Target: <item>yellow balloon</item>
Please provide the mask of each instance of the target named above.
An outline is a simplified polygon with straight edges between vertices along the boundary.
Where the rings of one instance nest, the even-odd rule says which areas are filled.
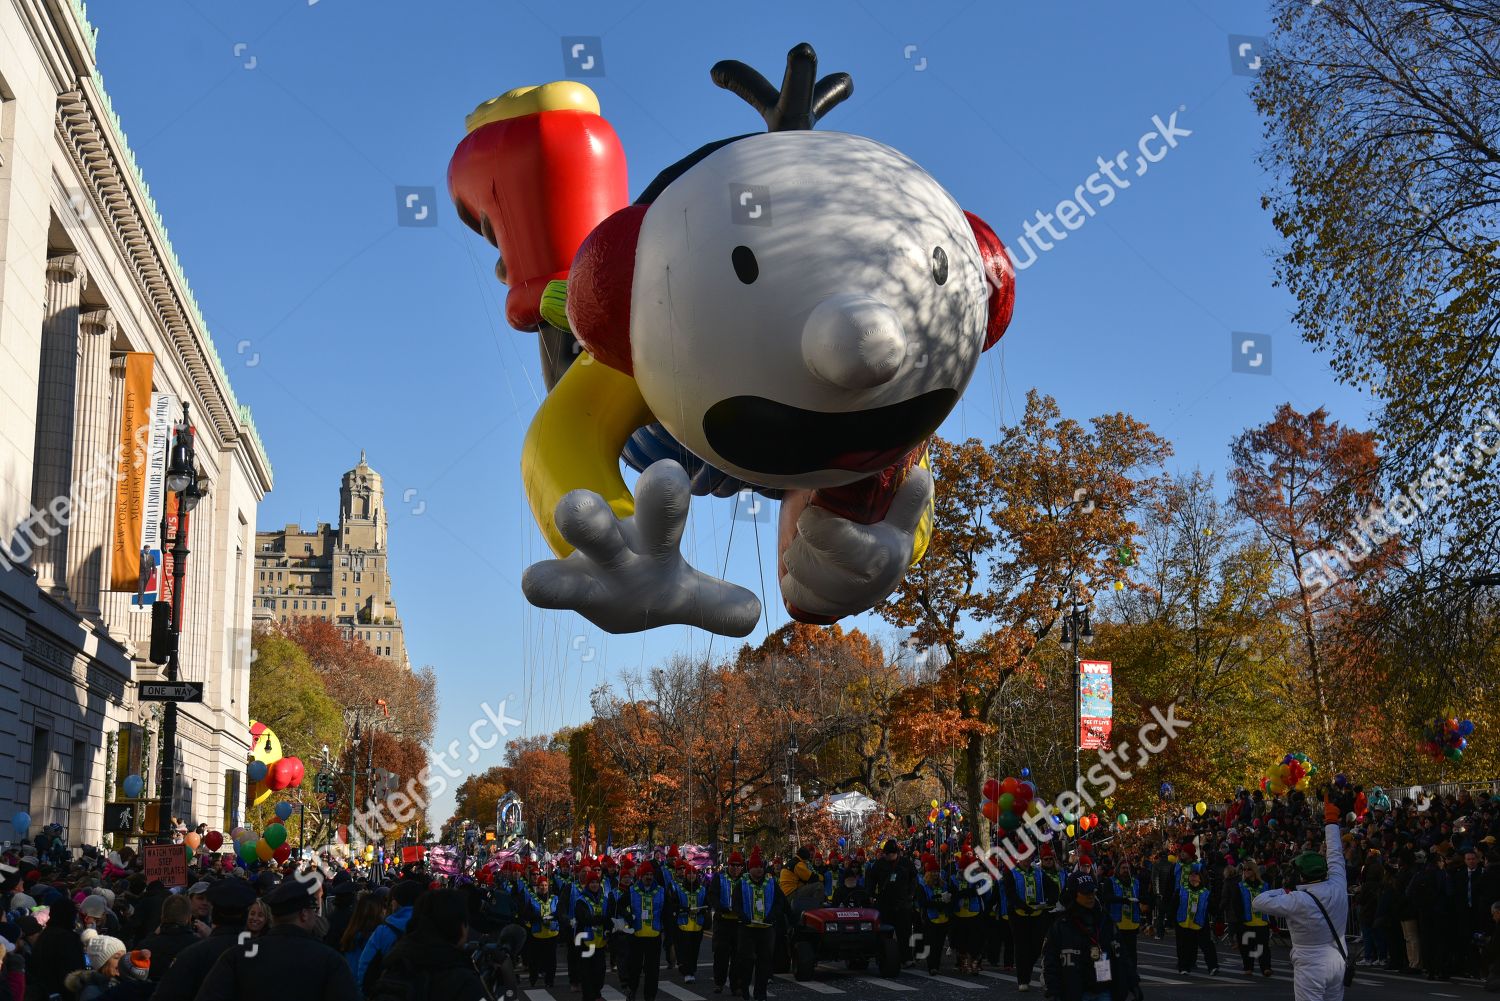
[[[263,861],[268,861],[273,858],[275,851],[263,837],[257,843],[255,847],[256,853],[258,858]]]
[[[937,809],[939,806],[939,802],[935,799],[933,799],[930,804],[933,809]]]
[[[281,742],[272,729],[264,724],[251,720],[250,725],[251,747],[251,759],[264,762],[268,768],[281,758],[283,754]],[[263,782],[255,784],[251,787],[253,805],[260,805],[271,796],[272,790]]]
[[[1194,809],[1199,816],[1201,816],[1205,813],[1207,808],[1205,803],[1202,801],[1198,801],[1195,805]]]
[[[366,859],[372,859],[375,853],[375,849],[373,845],[367,845],[365,849],[365,855]]]
[[[1066,828],[1066,832],[1069,837],[1075,836],[1075,826],[1072,824],[1068,824]]]

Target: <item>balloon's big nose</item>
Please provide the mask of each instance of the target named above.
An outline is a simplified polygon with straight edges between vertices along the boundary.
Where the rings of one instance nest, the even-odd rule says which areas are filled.
[[[860,294],[846,293],[828,297],[816,306],[806,321],[802,341],[803,356],[808,369],[823,381],[846,389],[868,389],[891,381],[901,369],[907,348],[903,327],[895,311],[880,301]]]

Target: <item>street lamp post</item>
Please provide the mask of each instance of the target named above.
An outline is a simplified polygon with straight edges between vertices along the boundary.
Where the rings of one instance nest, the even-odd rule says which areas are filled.
[[[737,771],[740,758],[738,739],[732,747],[730,760],[731,764],[731,794],[729,806],[729,852],[734,851],[735,825],[735,807],[738,795]]]
[[[1077,601],[1075,592],[1069,598],[1062,620],[1062,645],[1071,647],[1073,663],[1072,667],[1073,689],[1073,710],[1074,778],[1073,789],[1076,793],[1081,786],[1081,663],[1080,644],[1090,642],[1094,637],[1087,604]]]
[[[358,753],[361,744],[360,721],[356,713],[352,741],[349,807],[350,814],[349,835],[348,841],[351,854],[353,849],[357,796]]]
[[[177,519],[170,550],[173,560],[173,588],[170,623],[170,643],[165,669],[166,679],[169,683],[178,681],[180,658],[180,638],[185,592],[186,563],[190,552],[187,545],[189,514],[205,494],[206,482],[196,469],[192,428],[189,422],[189,404],[183,403],[182,421],[174,427],[173,442],[169,454],[165,485],[177,498]],[[162,803],[159,815],[159,834],[163,840],[170,840],[174,833],[176,767],[177,701],[171,699],[165,703],[162,730],[163,755],[160,774]],[[162,528],[163,545],[167,542],[165,517]]]
[[[787,778],[788,830],[789,840],[796,842],[796,805],[794,792],[795,784],[795,770],[799,747],[797,739],[794,734],[789,737],[789,743],[787,747]]]

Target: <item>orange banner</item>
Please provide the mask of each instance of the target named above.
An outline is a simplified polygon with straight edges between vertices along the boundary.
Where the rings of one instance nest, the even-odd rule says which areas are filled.
[[[146,444],[150,431],[150,410],[154,356],[146,352],[132,352],[125,355],[124,391],[120,428],[110,585],[110,591],[134,592],[138,590],[141,561],[140,549],[144,514],[145,482],[148,466]]]

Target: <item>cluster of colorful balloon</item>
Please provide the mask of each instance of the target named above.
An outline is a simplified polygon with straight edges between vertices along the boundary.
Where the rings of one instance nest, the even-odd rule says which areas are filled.
[[[1027,812],[1032,807],[1037,794],[1037,787],[1030,780],[1007,777],[1003,780],[987,779],[982,788],[981,812],[989,820],[997,824],[1008,833],[1020,827]]]
[[[259,861],[264,862],[274,860],[279,863],[284,862],[290,857],[291,846],[286,844],[288,833],[285,827],[280,823],[272,823],[260,836],[250,827],[237,827],[230,833],[235,845],[235,854],[247,866]]]
[[[1274,796],[1279,796],[1289,791],[1303,787],[1306,780],[1316,773],[1317,769],[1304,752],[1292,752],[1284,756],[1281,762],[1272,767],[1269,774],[1262,779],[1260,788]]]
[[[937,824],[939,820],[950,819],[957,822],[962,820],[962,809],[955,803],[951,801],[941,804],[935,798],[932,802],[927,819],[929,824]]]
[[[1445,758],[1456,762],[1462,759],[1463,753],[1468,747],[1468,737],[1472,734],[1475,727],[1473,722],[1468,719],[1459,720],[1454,718],[1435,718],[1425,730],[1423,740],[1423,749],[1433,761],[1439,761]]]
[[[1093,813],[1086,815],[1064,815],[1074,822],[1067,825],[1066,832],[1071,838],[1081,832],[1085,833],[1098,827],[1100,823],[1098,815]]]

